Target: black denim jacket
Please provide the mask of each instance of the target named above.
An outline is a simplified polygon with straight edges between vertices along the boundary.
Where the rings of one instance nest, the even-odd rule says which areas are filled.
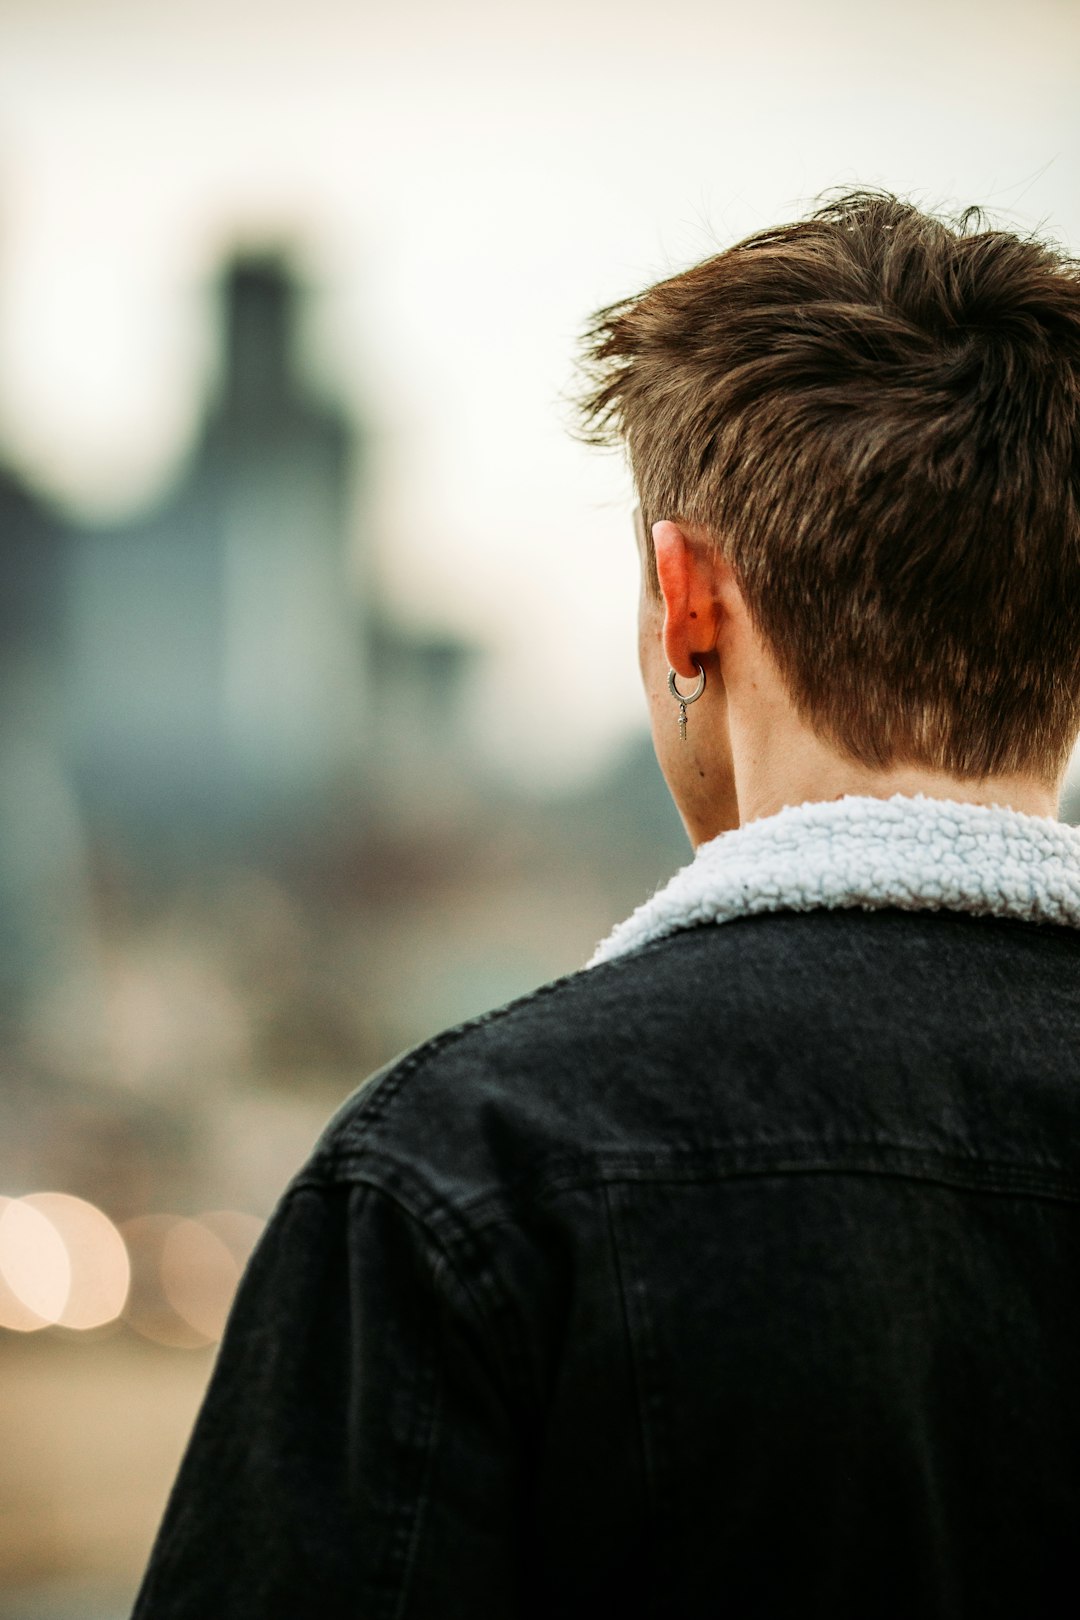
[[[776,913],[681,931],[440,1036],[374,1076],[339,1112],[280,1205],[250,1265],[135,1608],[139,1620],[508,1620],[512,1617],[1021,1617],[1072,1612],[1080,1547],[1080,929],[1004,918],[889,909]]]

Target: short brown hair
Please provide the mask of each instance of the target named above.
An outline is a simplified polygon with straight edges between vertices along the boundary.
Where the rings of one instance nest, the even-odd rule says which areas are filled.
[[[660,517],[704,528],[734,568],[752,616],[803,719],[846,755],[877,769],[908,762],[970,778],[1017,772],[1057,780],[1080,730],[1080,264],[1050,244],[989,227],[978,208],[944,220],[888,193],[860,189],[829,200],[803,221],[764,231],[593,316],[585,334],[581,435],[592,444],[626,444],[648,533]]]

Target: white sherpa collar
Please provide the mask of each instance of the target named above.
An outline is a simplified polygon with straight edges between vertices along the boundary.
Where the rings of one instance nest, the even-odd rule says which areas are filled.
[[[945,909],[1080,926],[1080,828],[1002,807],[897,794],[888,799],[855,796],[788,807],[699,845],[694,859],[600,943],[587,966],[596,966],[681,929],[766,912],[840,907],[923,909]]]

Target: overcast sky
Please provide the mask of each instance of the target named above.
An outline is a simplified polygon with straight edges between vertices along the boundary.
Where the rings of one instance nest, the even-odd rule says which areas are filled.
[[[142,501],[170,475],[192,434],[212,363],[198,292],[234,241],[296,240],[322,297],[308,337],[311,370],[373,425],[382,571],[403,614],[480,635],[495,649],[475,717],[491,747],[522,772],[552,783],[601,763],[644,713],[637,690],[633,625],[636,590],[628,482],[619,462],[575,445],[564,426],[575,339],[588,312],[765,225],[801,214],[826,186],[882,184],[932,206],[984,203],[1004,222],[1080,246],[1080,6],[1073,0],[911,0],[902,6],[774,0],[752,6],[687,0],[398,1],[374,6],[331,0],[0,0],[0,431],[5,449],[62,499],[103,513]]]

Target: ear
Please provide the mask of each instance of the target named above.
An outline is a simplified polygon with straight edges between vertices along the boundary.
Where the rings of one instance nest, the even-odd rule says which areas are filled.
[[[697,672],[698,656],[711,651],[715,645],[718,628],[718,605],[715,597],[712,558],[675,523],[664,520],[653,525],[652,532],[660,590],[664,605],[663,643],[668,662],[678,675],[693,679]]]

